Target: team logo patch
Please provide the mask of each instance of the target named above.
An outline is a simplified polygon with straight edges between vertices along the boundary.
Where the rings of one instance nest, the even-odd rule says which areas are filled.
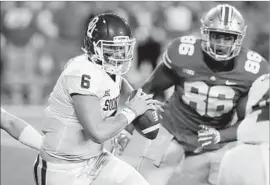
[[[189,75],[193,75],[191,76],[195,75],[195,74],[194,70],[184,68],[182,69],[183,73],[185,73]]]
[[[211,76],[210,79],[212,81],[216,81],[216,77],[215,76]]]
[[[99,19],[100,18],[96,17],[89,23],[87,31],[87,36],[91,38],[92,38],[92,34],[96,26],[96,22],[97,23]]]
[[[110,89],[108,90],[106,90],[103,97],[111,96],[110,95]]]
[[[236,85],[238,83],[234,82],[231,81],[227,80],[226,80],[225,84],[228,85]]]

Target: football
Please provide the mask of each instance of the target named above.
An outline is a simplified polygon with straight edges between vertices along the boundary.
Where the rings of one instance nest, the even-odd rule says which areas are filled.
[[[160,121],[157,111],[149,110],[142,115],[136,118],[132,123],[138,133],[140,133],[142,136],[152,140],[155,139],[159,131]],[[135,95],[137,91],[138,90],[134,90],[131,95],[130,98],[133,98]]]

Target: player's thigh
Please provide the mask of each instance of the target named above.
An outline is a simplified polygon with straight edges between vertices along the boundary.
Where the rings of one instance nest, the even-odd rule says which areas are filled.
[[[121,160],[110,154],[108,160],[104,166],[102,168],[96,179],[92,181],[91,185],[149,185],[148,183],[138,171],[129,164],[124,161]]]
[[[183,147],[174,139],[172,135],[168,134],[166,130],[162,130],[155,140],[151,141],[148,146],[143,155],[137,168],[141,174],[145,177],[150,184],[161,185],[165,185],[173,174],[176,168],[185,158],[184,151]]]
[[[83,163],[69,164],[57,164],[49,163],[45,161],[40,157],[38,157],[34,165],[34,178],[36,185],[57,185],[61,184],[70,185],[89,185],[90,181],[90,180],[86,175],[80,174],[83,170]]]
[[[260,185],[265,185],[269,183],[269,160],[268,155],[269,157],[269,147],[265,147],[257,145],[253,145],[241,144],[226,153],[223,158],[220,167],[220,171],[218,181],[218,185],[255,185],[253,184]]]

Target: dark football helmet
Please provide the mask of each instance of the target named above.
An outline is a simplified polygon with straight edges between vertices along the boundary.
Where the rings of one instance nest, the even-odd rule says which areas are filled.
[[[111,74],[122,74],[126,73],[129,69],[131,65],[131,61],[133,60],[133,56],[135,43],[135,38],[133,38],[132,33],[130,27],[126,21],[122,18],[115,14],[111,13],[105,13],[96,16],[90,21],[85,31],[84,46],[83,50],[87,53],[92,61],[100,65],[102,69]]]
[[[242,16],[240,12],[234,7],[230,5],[226,4],[222,4],[215,7],[209,10],[206,14],[201,20],[202,25],[201,28],[202,41],[202,46],[203,50],[207,53],[213,58],[218,61],[230,60],[231,59],[239,54],[246,31],[247,25],[246,27],[245,21]],[[216,40],[221,40],[222,37],[225,41],[219,42]],[[231,38],[232,42],[229,42]]]

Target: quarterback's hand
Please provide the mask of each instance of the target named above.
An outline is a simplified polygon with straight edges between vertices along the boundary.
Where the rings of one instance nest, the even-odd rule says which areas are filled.
[[[111,139],[111,153],[114,155],[122,155],[125,149],[129,143],[132,137],[132,136],[129,132],[124,129],[125,130],[123,130],[117,135],[115,137]]]
[[[199,126],[200,130],[198,132],[198,141],[201,145],[203,147],[213,144],[216,144],[220,142],[220,135],[219,131],[209,126],[203,125],[201,125]]]
[[[141,88],[139,89],[138,89],[135,95],[135,96],[129,98],[127,102],[126,101],[126,106],[130,109],[135,113],[136,117],[141,115],[145,113],[148,110],[155,110],[165,111],[160,107],[164,104],[160,102],[160,101],[152,99],[154,95],[150,94],[149,95],[143,92]]]

